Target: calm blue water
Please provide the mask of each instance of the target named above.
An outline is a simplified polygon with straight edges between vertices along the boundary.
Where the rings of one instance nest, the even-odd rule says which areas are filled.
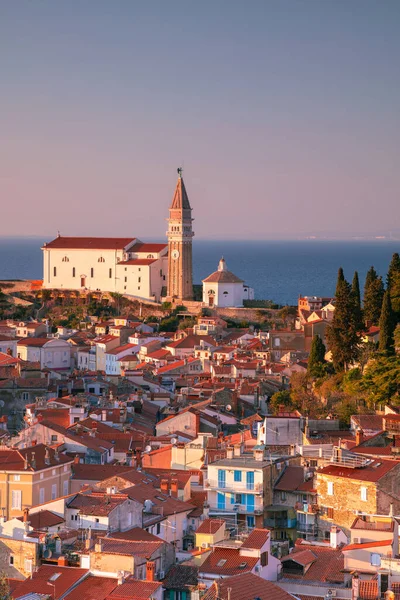
[[[245,280],[247,284],[255,288],[255,297],[262,299],[270,299],[282,304],[296,304],[298,295],[330,295],[334,293],[338,267],[343,266],[347,280],[352,280],[354,270],[358,270],[362,286],[369,266],[374,265],[377,271],[385,277],[392,254],[400,251],[400,242],[380,241],[268,241],[214,241],[196,240],[194,244],[193,254],[194,268],[194,282],[198,283],[216,269],[221,255],[225,257],[229,269]],[[0,279],[42,278],[42,260],[41,251],[42,239],[0,238]]]

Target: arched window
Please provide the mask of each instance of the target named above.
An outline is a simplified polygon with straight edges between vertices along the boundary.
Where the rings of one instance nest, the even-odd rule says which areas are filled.
[[[215,291],[213,290],[209,290],[208,293],[208,295],[212,296],[210,295],[215,295]]]
[[[223,294],[224,295],[228,295],[228,291],[224,291]]]
[[[154,257],[154,255],[153,254],[149,254],[148,256],[147,254],[147,259],[153,259]]]
[[[104,263],[105,261],[104,257],[100,257],[98,260],[99,263]]]
[[[65,256],[62,258],[62,262],[69,262],[69,258],[66,256]]]

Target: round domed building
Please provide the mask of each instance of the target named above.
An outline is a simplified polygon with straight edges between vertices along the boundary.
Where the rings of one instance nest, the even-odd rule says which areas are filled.
[[[243,300],[254,299],[254,290],[245,284],[244,281],[228,270],[225,259],[222,257],[219,263],[217,270],[203,280],[203,303],[210,307],[216,306],[223,307],[243,307]]]

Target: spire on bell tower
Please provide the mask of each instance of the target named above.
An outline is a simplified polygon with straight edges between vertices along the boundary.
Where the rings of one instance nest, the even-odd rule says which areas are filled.
[[[178,179],[170,209],[180,209],[191,210],[191,208],[185,186],[182,176],[183,169],[180,166],[177,170],[178,174]]]

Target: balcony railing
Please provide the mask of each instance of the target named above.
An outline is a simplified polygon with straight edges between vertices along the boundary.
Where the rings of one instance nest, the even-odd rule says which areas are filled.
[[[243,492],[256,493],[260,493],[263,491],[263,487],[262,483],[254,483],[232,482],[227,482],[210,479],[205,479],[205,488],[210,489],[219,489],[239,493]]]
[[[244,504],[237,504],[239,503],[234,504],[226,503],[224,507],[222,505],[214,504],[210,504],[210,510],[214,512],[216,511],[238,513],[236,514],[258,515],[262,515],[264,510],[262,505],[258,506],[250,507]]]
[[[297,531],[303,533],[314,533],[316,529],[316,528],[315,524],[301,523],[298,520],[297,525]]]
[[[269,518],[265,519],[265,527],[276,528],[284,529],[289,528],[295,528],[297,524],[297,519],[293,518],[282,518],[278,517],[276,518]]]

